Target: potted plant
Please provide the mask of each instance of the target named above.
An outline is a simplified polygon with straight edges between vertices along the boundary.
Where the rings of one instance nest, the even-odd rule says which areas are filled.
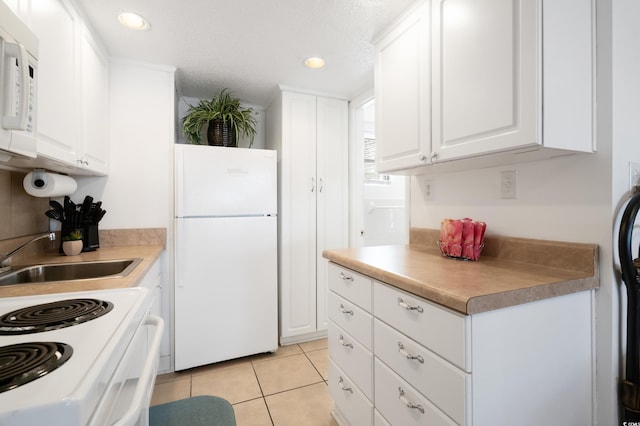
[[[62,248],[65,255],[69,256],[73,256],[78,255],[82,251],[83,245],[83,237],[82,232],[78,229],[73,230],[67,235],[62,237]]]
[[[186,115],[183,119],[183,132],[191,144],[200,144],[202,127],[208,123],[207,138],[209,145],[234,147],[242,134],[248,136],[250,140],[249,148],[253,145],[257,122],[253,114],[253,109],[241,107],[239,99],[233,97],[226,87],[219,92],[210,100],[202,100],[195,106],[191,105]]]

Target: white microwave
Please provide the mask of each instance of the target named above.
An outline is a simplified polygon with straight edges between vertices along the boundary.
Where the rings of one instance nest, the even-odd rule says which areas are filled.
[[[36,111],[38,39],[32,31],[18,18],[4,2],[0,0],[0,111],[1,115],[0,126],[0,161],[7,161],[14,155],[30,158],[35,158],[37,153],[36,135],[35,131]]]

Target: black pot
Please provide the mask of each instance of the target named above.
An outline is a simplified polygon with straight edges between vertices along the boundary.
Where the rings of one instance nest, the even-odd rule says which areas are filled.
[[[207,139],[209,145],[214,146],[236,147],[236,136],[234,127],[231,123],[218,119],[210,120],[207,131]]]

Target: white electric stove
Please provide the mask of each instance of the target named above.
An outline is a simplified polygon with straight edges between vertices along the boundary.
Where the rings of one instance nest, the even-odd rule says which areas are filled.
[[[0,425],[32,425],[41,424],[67,426],[78,425],[146,425],[148,421],[148,406],[157,370],[159,347],[163,326],[162,319],[149,315],[151,296],[144,288],[131,288],[8,298],[0,298]],[[80,323],[55,329],[58,325],[31,325],[42,322],[60,322],[60,317],[78,319]],[[41,358],[47,358],[44,367],[32,367],[25,364],[35,363]],[[21,310],[35,306],[36,309]]]

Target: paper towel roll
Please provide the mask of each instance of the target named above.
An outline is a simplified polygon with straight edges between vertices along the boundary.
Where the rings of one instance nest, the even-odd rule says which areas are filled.
[[[30,195],[36,197],[56,197],[73,194],[77,188],[77,182],[71,177],[64,175],[43,171],[45,170],[35,170],[27,174],[23,180],[23,185],[26,192]]]

